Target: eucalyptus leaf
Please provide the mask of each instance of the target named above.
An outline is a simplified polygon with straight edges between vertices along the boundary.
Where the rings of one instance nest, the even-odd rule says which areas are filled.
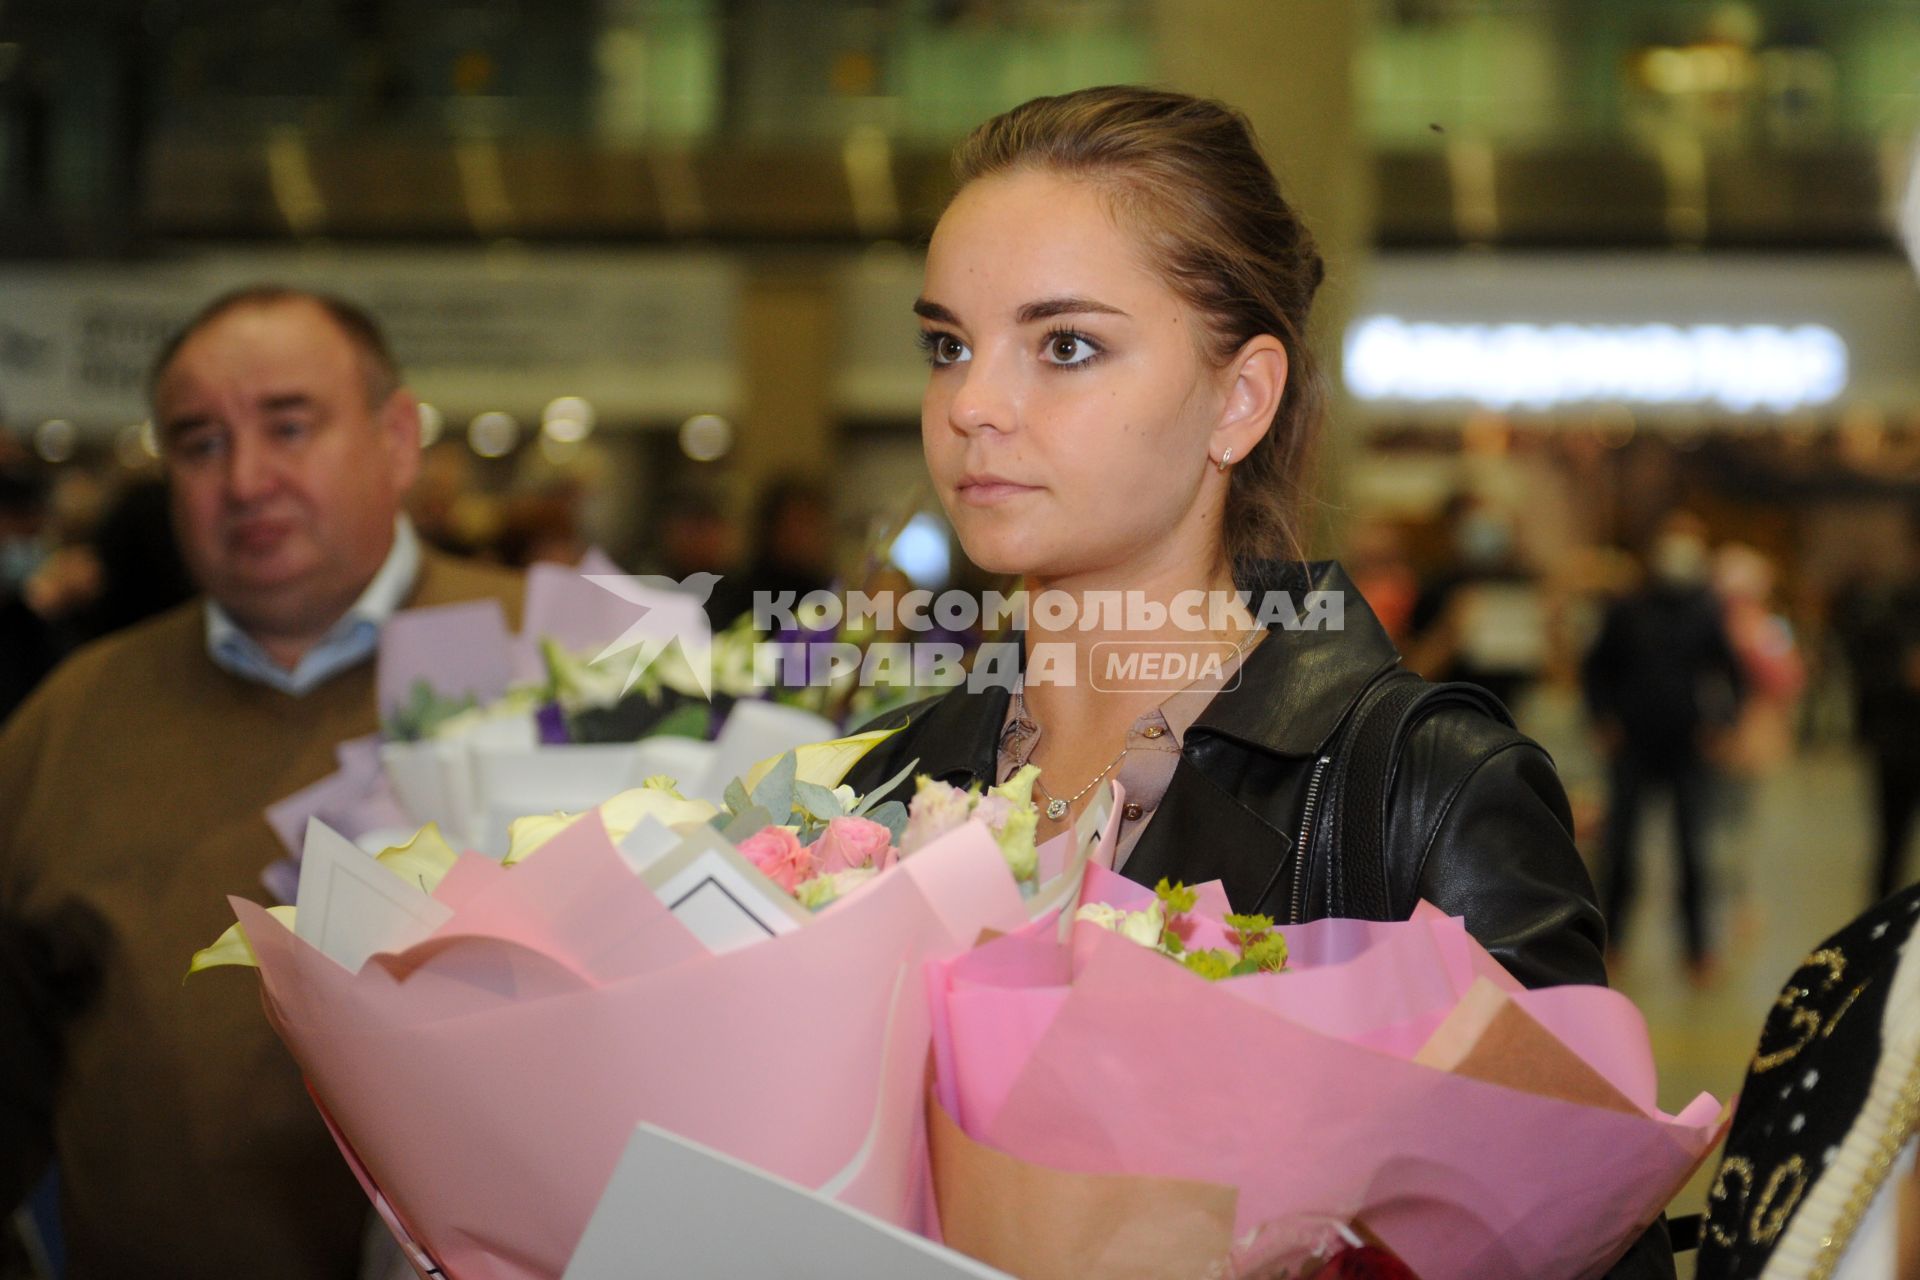
[[[747,811],[732,818],[721,830],[721,834],[730,842],[736,845],[770,826],[778,825],[780,821],[763,809],[751,806]]]
[[[902,838],[909,818],[907,807],[898,801],[888,801],[877,806],[863,816],[887,828],[891,834],[892,843],[897,846]]]
[[[750,797],[752,804],[772,814],[790,815],[794,808],[794,788],[797,775],[797,753],[790,751],[779,759],[773,767],[753,790]]]
[[[744,785],[740,779],[736,778],[727,785],[723,797],[724,806],[729,815],[737,815],[744,812],[751,807],[752,802]]]
[[[652,728],[649,736],[670,736],[705,740],[711,727],[712,712],[710,707],[705,703],[690,702],[668,712],[657,721]]]
[[[889,794],[916,769],[919,762],[916,757],[882,785],[868,791],[852,811],[855,816],[868,816],[868,811]]]
[[[804,780],[798,780],[795,785],[795,798],[799,807],[811,817],[823,823],[846,814],[838,796],[830,788]]]

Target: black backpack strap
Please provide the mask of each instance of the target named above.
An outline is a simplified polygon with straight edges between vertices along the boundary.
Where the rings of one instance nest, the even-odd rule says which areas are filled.
[[[1319,905],[1324,916],[1378,920],[1401,919],[1413,904],[1399,901],[1406,888],[1392,884],[1386,847],[1389,804],[1399,758],[1408,736],[1427,715],[1453,705],[1479,711],[1511,727],[1511,716],[1497,698],[1478,686],[1462,683],[1432,684],[1410,672],[1397,669],[1377,677],[1360,696],[1334,748],[1323,802],[1327,807],[1315,844],[1315,859],[1325,871],[1318,879],[1326,891]]]

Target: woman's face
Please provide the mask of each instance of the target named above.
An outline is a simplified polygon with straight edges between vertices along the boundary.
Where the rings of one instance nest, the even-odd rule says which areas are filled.
[[[1092,185],[1032,170],[975,180],[961,191],[942,218],[929,245],[924,293],[916,305],[931,369],[921,415],[927,463],[945,509],[968,555],[985,570],[1053,580],[1076,577],[1134,582],[1156,570],[1210,572],[1217,560],[1226,477],[1209,466],[1210,440],[1228,402],[1234,376],[1203,358],[1201,318],[1146,265],[1135,236],[1116,225]]]

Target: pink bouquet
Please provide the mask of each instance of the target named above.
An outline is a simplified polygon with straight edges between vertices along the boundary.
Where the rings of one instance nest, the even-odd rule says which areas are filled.
[[[422,942],[371,957],[354,973],[243,899],[232,902],[259,967],[267,1015],[299,1063],[349,1162],[417,1264],[463,1280],[549,1280],[560,1275],[635,1124],[648,1120],[898,1224],[915,1226],[921,1201],[917,1139],[928,1017],[919,964],[967,948],[982,929],[1019,926],[1027,914],[992,837],[975,825],[925,849],[797,929],[719,955],[710,952],[621,857],[591,814],[512,869],[467,853],[432,891],[448,918]]]
[[[928,1204],[923,1103],[931,1017],[922,967],[1074,899],[1089,858],[1110,858],[1118,823],[1091,824],[1037,851],[1031,804],[1018,783],[980,795],[924,783],[911,806],[876,805],[805,778],[796,757],[858,758],[858,737],[791,752],[729,789],[728,812],[682,798],[660,779],[575,819],[538,819],[508,864],[450,848],[430,830],[373,858],[316,822],[307,833],[296,906],[267,909],[232,898],[238,924],[193,965],[256,964],[268,1018],[300,1065],[343,1154],[419,1270],[461,1280],[553,1280],[562,1273],[636,1124],[650,1123],[901,1227],[922,1229]]]
[[[1073,1275],[1272,1274],[1260,1252],[1263,1227],[1312,1214],[1348,1221],[1392,1250],[1425,1280],[1518,1276],[1573,1279],[1601,1275],[1655,1218],[1720,1138],[1725,1111],[1706,1094],[1672,1117],[1657,1109],[1651,1050],[1643,1021],[1626,997],[1599,987],[1524,990],[1452,919],[1425,905],[1406,923],[1327,921],[1286,929],[1286,970],[1208,981],[1120,932],[1083,921],[1066,941],[1044,921],[929,967],[934,996],[933,1164],[941,1227],[948,1244],[1028,1280]],[[1183,921],[1181,949],[1228,948],[1235,940],[1217,886],[1204,886]],[[1153,913],[1154,892],[1091,868],[1084,894],[1122,913]]]

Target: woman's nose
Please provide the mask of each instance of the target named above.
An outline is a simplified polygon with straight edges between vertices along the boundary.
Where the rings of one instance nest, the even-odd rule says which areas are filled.
[[[948,406],[948,419],[957,430],[970,434],[986,430],[1007,432],[1016,426],[1016,397],[1011,394],[1004,372],[977,355],[958,371],[958,385]]]

